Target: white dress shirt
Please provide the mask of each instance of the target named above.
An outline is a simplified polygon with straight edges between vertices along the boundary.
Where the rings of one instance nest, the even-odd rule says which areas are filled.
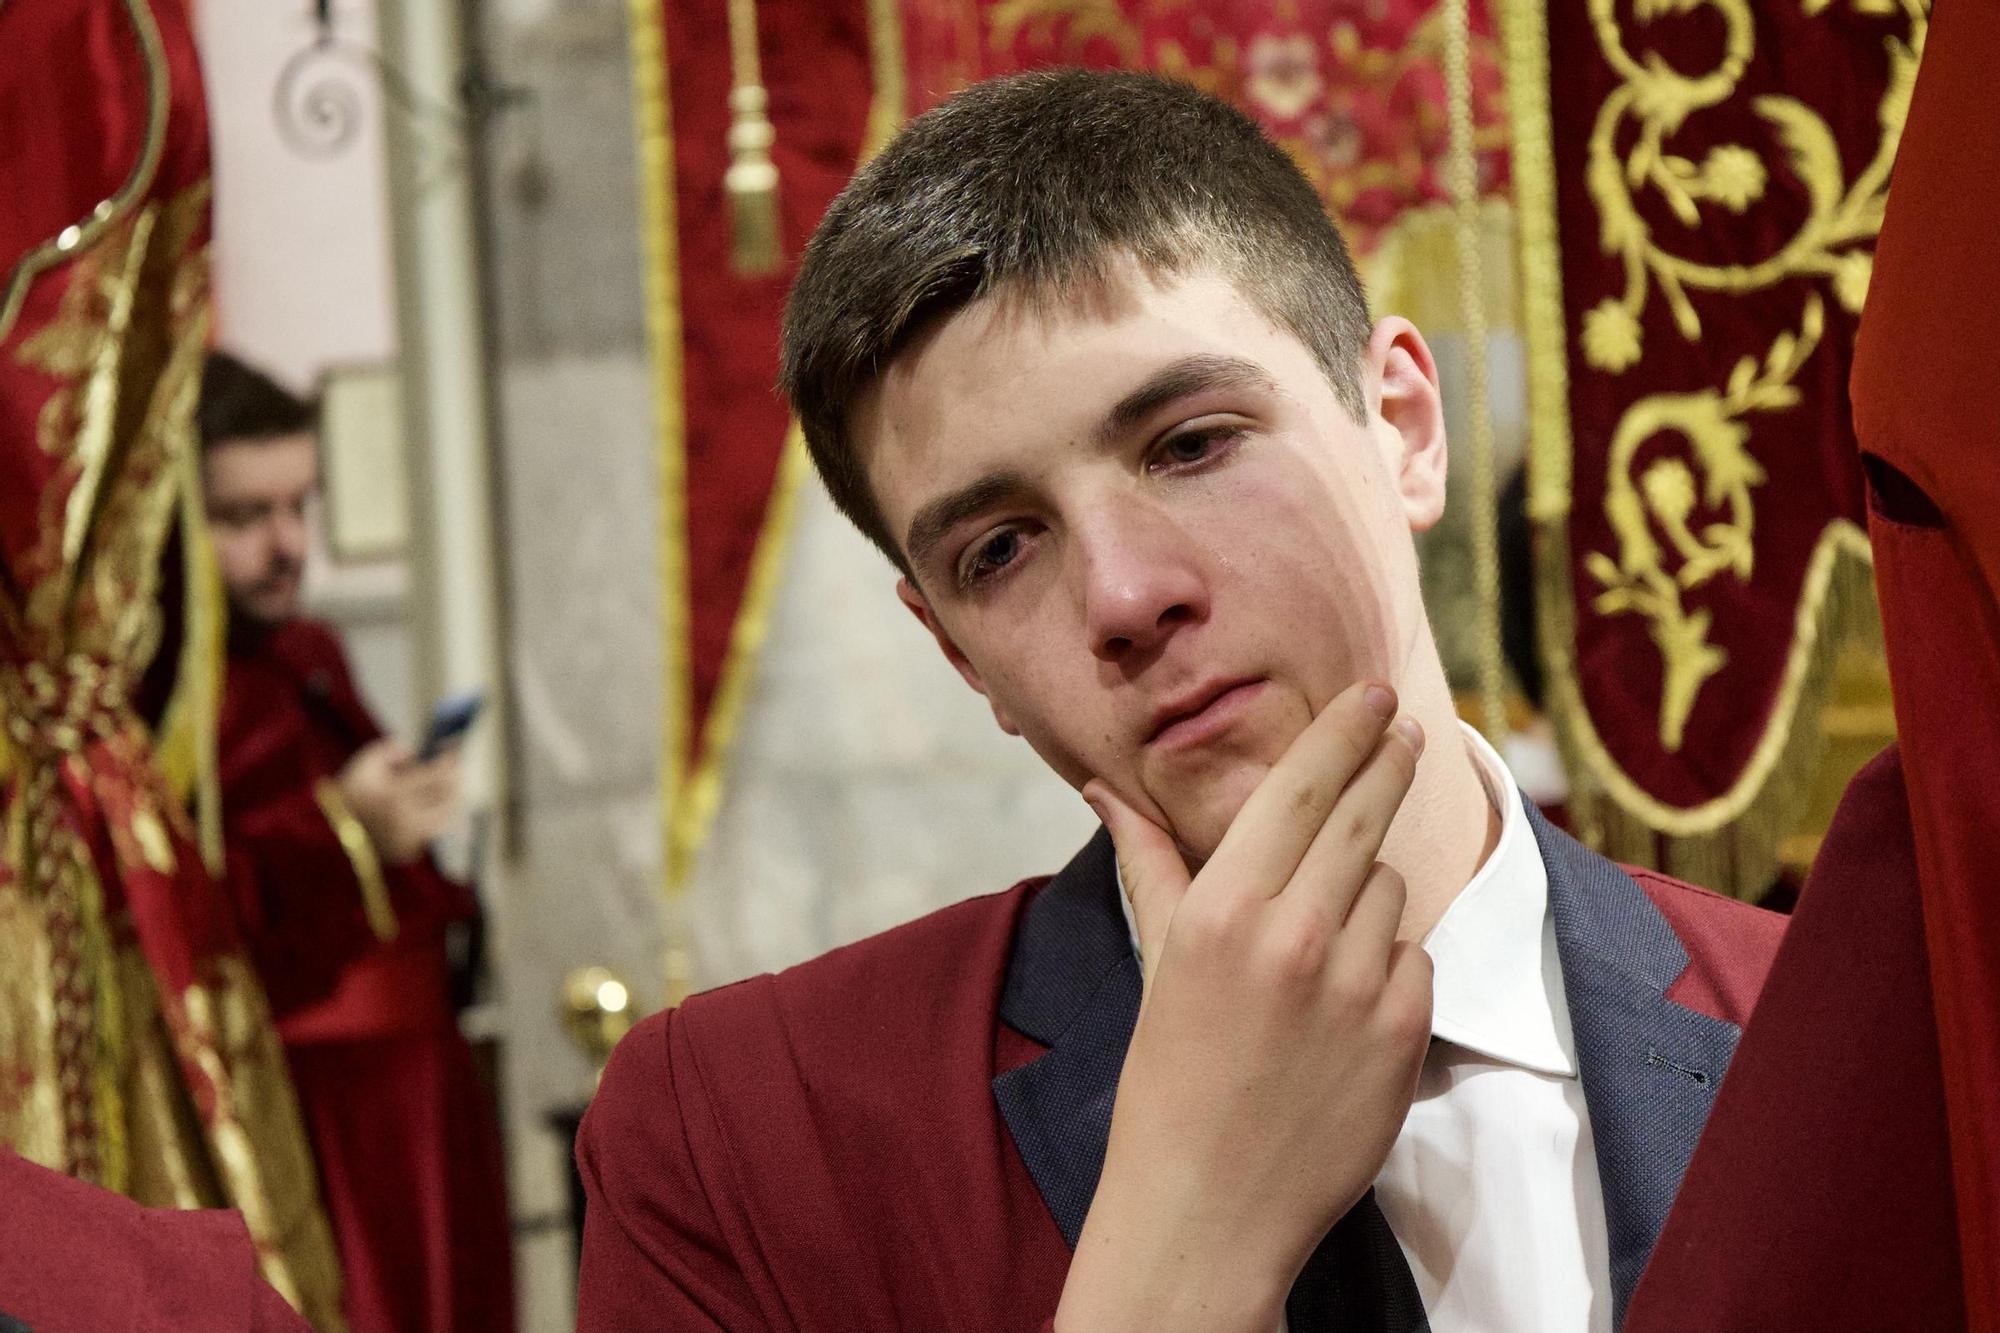
[[[1512,777],[1483,737],[1467,726],[1466,741],[1502,823],[1499,843],[1423,942],[1434,963],[1433,1038],[1410,1113],[1376,1180],[1377,1201],[1401,1244],[1435,1333],[1608,1333],[1613,1317],[1604,1203],[1548,905],[1548,874]]]
[[[1602,1191],[1556,950],[1545,866],[1512,777],[1483,737],[1466,726],[1466,741],[1503,828],[1493,851],[1423,942],[1434,963],[1433,1037],[1410,1113],[1375,1182],[1377,1201],[1401,1245],[1435,1333],[1610,1333],[1612,1315],[1608,1246]]]

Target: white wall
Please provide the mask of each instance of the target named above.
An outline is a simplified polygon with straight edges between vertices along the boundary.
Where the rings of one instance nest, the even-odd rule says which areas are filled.
[[[352,139],[339,151],[323,157],[304,156],[285,141],[273,103],[280,77],[290,59],[310,46],[316,30],[305,0],[197,0],[195,25],[207,83],[215,164],[213,273],[219,342],[268,368],[290,384],[309,387],[329,365],[388,360],[395,348],[381,131],[382,97],[375,80],[353,63],[324,54],[305,62],[299,88],[325,91],[354,108]],[[373,6],[353,0],[337,0],[334,11],[342,42],[373,48]]]

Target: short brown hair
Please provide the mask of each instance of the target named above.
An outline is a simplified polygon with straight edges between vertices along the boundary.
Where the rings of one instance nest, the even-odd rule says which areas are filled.
[[[223,350],[210,351],[205,361],[196,418],[203,454],[223,442],[265,440],[317,430],[319,415],[317,402],[292,393],[265,373]]]
[[[1366,414],[1358,371],[1369,333],[1366,299],[1345,244],[1298,167],[1241,112],[1190,86],[1142,74],[1055,70],[1003,77],[973,86],[912,121],[835,199],[806,249],[785,315],[779,384],[799,416],[815,463],[838,507],[899,566],[905,565],[847,428],[851,405],[920,328],[1005,286],[1054,295],[1101,278],[1121,252],[1161,277],[1211,263],[1315,355],[1344,407],[1358,419]]]

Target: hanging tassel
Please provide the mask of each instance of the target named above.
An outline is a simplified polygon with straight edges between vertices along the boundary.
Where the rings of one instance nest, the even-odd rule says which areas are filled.
[[[724,182],[731,212],[733,270],[741,277],[759,277],[778,272],[782,261],[778,208],[778,170],[770,155],[776,132],[767,116],[768,94],[762,83],[759,65],[755,0],[729,0],[730,35],[733,81],[730,102],[732,121],[727,140],[731,158]]]
[[[766,276],[777,271],[781,265],[778,213],[778,172],[768,153],[774,141],[774,129],[765,114],[766,90],[754,84],[735,87],[730,96],[734,119],[727,139],[732,159],[724,177],[732,221],[732,267],[740,277]]]

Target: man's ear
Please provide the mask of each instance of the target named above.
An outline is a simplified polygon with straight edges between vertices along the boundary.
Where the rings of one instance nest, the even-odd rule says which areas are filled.
[[[1447,447],[1442,398],[1434,359],[1420,332],[1406,318],[1387,317],[1375,325],[1367,350],[1365,383],[1369,386],[1371,426],[1375,431],[1401,507],[1412,531],[1426,531],[1441,519],[1446,499]]]
[[[931,634],[944,656],[972,689],[987,699],[999,727],[1009,735],[1020,736],[1019,729],[989,692],[981,675],[960,650],[943,627],[922,593],[906,575],[899,578],[896,589],[899,599]]]

